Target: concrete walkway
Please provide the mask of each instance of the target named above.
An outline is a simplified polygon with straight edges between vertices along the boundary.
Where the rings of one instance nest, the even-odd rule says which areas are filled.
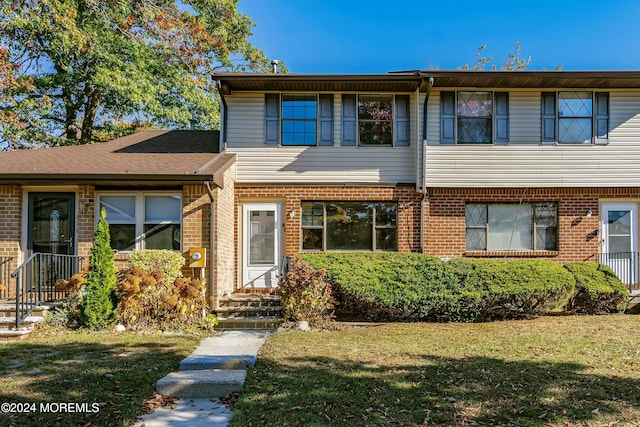
[[[156,383],[156,391],[160,394],[178,397],[177,407],[173,409],[159,408],[152,413],[144,415],[134,426],[138,427],[168,427],[197,426],[222,427],[227,426],[233,413],[219,399],[231,393],[241,391],[246,377],[246,368],[254,366],[258,351],[270,331],[236,330],[234,331],[224,331],[213,337],[205,338],[190,356],[181,361],[179,371],[170,373]]]

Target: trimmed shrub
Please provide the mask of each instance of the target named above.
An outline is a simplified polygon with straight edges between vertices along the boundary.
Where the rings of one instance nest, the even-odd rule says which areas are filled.
[[[345,311],[368,320],[387,320],[412,321],[421,320],[444,321],[483,321],[495,319],[520,318],[546,312],[564,303],[573,290],[574,282],[572,275],[558,263],[542,260],[504,261],[461,259],[445,262],[437,258],[421,254],[403,253],[337,253],[333,254],[306,254],[301,257],[316,269],[325,269],[333,283],[336,297]]]
[[[276,292],[281,298],[284,320],[295,321],[307,320],[312,326],[331,319],[333,315],[334,303],[331,284],[326,279],[326,274],[324,270],[316,270],[296,256],[292,262],[289,272],[280,278]]]
[[[592,262],[573,262],[565,265],[565,268],[573,274],[576,282],[576,287],[574,292],[567,304],[567,310],[574,311],[578,313],[598,314],[622,312],[627,308],[628,302],[628,292],[624,285],[610,268],[604,265]]]
[[[86,280],[86,291],[80,306],[80,317],[81,323],[91,329],[103,329],[114,325],[117,317],[115,289],[116,285],[116,271],[114,263],[114,253],[110,246],[110,237],[108,225],[106,218],[106,211],[102,209],[94,237],[94,244],[90,251],[89,270]]]
[[[170,250],[162,249],[144,249],[131,252],[128,257],[128,261],[133,269],[141,269],[149,272],[160,270],[164,272],[164,277],[170,282],[177,278],[182,276],[182,268],[186,261],[182,254]]]

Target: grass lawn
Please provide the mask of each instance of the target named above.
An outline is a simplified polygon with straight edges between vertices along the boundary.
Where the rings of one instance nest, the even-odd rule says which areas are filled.
[[[133,419],[141,409],[145,399],[152,396],[154,382],[168,373],[177,369],[179,362],[193,351],[202,337],[195,335],[176,335],[162,334],[138,335],[127,333],[117,334],[81,331],[35,332],[26,340],[0,345],[0,403],[14,402],[34,404],[27,409],[32,412],[12,413],[0,412],[0,426],[123,426]],[[56,405],[47,404],[67,403],[88,404],[88,408],[80,406],[74,414]],[[95,408],[92,404],[98,404],[97,412],[92,412]]]
[[[640,315],[612,315],[603,316],[542,317],[532,320],[469,324],[390,324],[323,332],[290,331],[274,334],[262,349],[255,367],[248,376],[244,391],[235,407],[232,426],[259,426],[474,425],[553,426],[640,426]]]

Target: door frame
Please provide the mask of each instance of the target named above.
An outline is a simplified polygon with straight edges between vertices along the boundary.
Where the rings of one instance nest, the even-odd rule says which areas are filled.
[[[241,254],[239,273],[240,273],[239,290],[245,286],[245,281],[248,276],[248,254],[248,241],[249,223],[250,219],[248,212],[252,210],[275,210],[275,216],[274,242],[275,250],[275,262],[276,272],[279,269],[282,255],[282,237],[283,233],[282,204],[278,202],[251,202],[247,203],[242,203],[240,210],[241,219],[239,222],[241,226],[239,240],[240,249],[239,253]]]
[[[22,250],[18,262],[20,264],[27,260],[30,255],[28,247],[29,223],[29,193],[74,193],[73,214],[73,224],[74,232],[72,248],[74,254],[78,254],[78,234],[79,190],[78,186],[23,186],[22,200],[21,231],[21,246]]]
[[[638,207],[637,203],[629,202],[603,202],[600,207],[601,215],[600,216],[602,237],[601,240],[601,253],[609,253],[608,240],[609,235],[608,230],[608,217],[607,212],[610,210],[629,210],[631,213],[631,245],[630,252],[638,252]]]
[[[631,212],[630,224],[631,230],[630,251],[632,254],[628,262],[631,264],[628,271],[629,277],[619,277],[628,286],[627,280],[632,286],[638,282],[638,258],[633,254],[638,252],[638,236],[639,232],[638,211],[638,204],[632,201],[625,201],[618,201],[602,202],[600,205],[601,250],[601,252],[606,254],[610,253],[608,238],[609,238],[608,219],[608,212],[611,210],[627,210]],[[624,271],[616,271],[613,265],[605,262],[608,266],[612,268],[617,275],[624,274]]]

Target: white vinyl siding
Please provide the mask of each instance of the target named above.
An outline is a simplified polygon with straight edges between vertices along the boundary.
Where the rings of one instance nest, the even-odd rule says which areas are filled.
[[[591,144],[573,145],[569,144],[541,145],[541,91],[510,92],[510,140],[508,145],[475,146],[471,145],[440,145],[439,98],[437,93],[432,94],[429,101],[428,130],[428,143],[426,158],[426,187],[467,187],[474,188],[493,187],[619,187],[640,186],[640,176],[637,172],[640,161],[640,91],[612,91],[609,96],[610,114],[609,144],[602,146]]]
[[[416,128],[414,107],[415,103],[415,94],[410,94],[410,147],[353,147],[341,146],[341,123],[342,109],[340,93],[334,93],[334,118],[333,122],[334,146],[300,147],[265,146],[264,121],[264,93],[236,93],[226,97],[228,111],[226,140],[227,152],[237,154],[237,183],[415,183],[415,136]]]

